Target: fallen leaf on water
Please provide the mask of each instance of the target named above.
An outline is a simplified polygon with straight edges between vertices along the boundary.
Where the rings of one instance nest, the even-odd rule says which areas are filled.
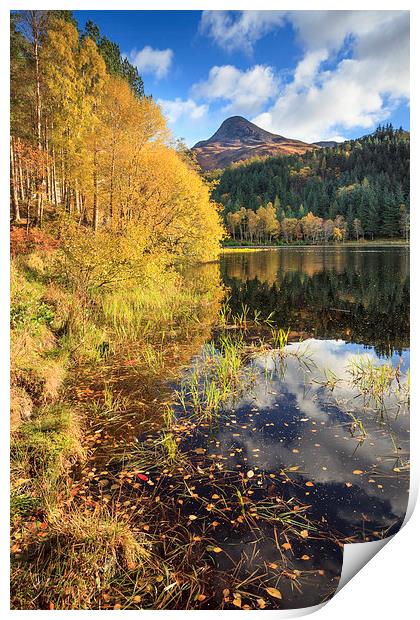
[[[300,536],[303,538],[307,538],[309,535],[309,534],[308,530],[303,530],[300,532]]]
[[[352,483],[348,482],[347,483],[346,481],[345,486],[350,488],[351,486],[352,488]]]
[[[197,596],[197,600],[201,602],[205,600],[207,598],[205,594],[200,594]]]
[[[192,514],[190,515],[189,516],[189,520],[191,520],[192,521],[197,519],[197,516]]]
[[[148,481],[149,479],[147,475],[140,473],[137,474],[137,478],[138,478],[143,481]]]
[[[264,599],[260,598],[256,600],[258,601],[257,602],[258,606],[260,609],[264,609],[266,605],[266,603]]]
[[[363,474],[363,471],[361,470],[356,469],[355,471],[354,469],[352,473],[356,475],[360,475]]]
[[[254,476],[254,472],[253,470],[249,470],[247,473],[247,477],[250,478],[252,478]]]
[[[286,550],[290,550],[292,547],[290,543],[286,542],[281,545],[282,548]]]
[[[305,486],[309,487],[313,487],[314,485],[311,481],[307,481],[305,484]]]
[[[271,596],[278,599],[282,599],[282,595],[280,591],[278,589],[271,587],[267,587],[266,590],[267,593]]]
[[[206,450],[207,449],[202,448],[198,448],[193,451],[197,454],[205,454]]]
[[[274,563],[268,563],[268,567],[273,569],[277,569],[278,568],[278,564]]]
[[[310,560],[310,556],[309,556],[305,554],[301,556],[301,560]]]
[[[233,602],[232,600],[234,606],[241,608],[242,604],[241,600],[241,596],[236,594],[234,596]]]

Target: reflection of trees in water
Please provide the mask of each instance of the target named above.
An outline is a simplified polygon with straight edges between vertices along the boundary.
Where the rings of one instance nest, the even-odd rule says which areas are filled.
[[[378,355],[388,354],[390,349],[398,351],[409,346],[409,263],[408,252],[395,250],[387,251],[358,252],[342,249],[334,252],[277,251],[225,256],[222,262],[222,274],[227,285],[231,290],[231,305],[234,311],[238,311],[242,303],[246,303],[252,308],[261,309],[265,315],[273,311],[278,324],[293,330],[306,332],[320,338],[341,338],[350,341],[374,346]]]

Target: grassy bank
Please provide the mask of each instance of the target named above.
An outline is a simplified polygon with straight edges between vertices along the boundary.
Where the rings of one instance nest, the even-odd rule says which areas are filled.
[[[139,425],[161,426],[167,395],[166,380],[175,375],[191,354],[189,348],[199,346],[208,336],[221,294],[216,270],[190,282],[170,267],[155,262],[144,270],[142,278],[123,287],[116,285],[100,288],[74,285],[75,278],[69,278],[69,264],[64,262],[60,248],[48,234],[39,233],[28,236],[15,235],[11,273],[11,511],[12,607],[16,609],[82,609],[124,607],[164,607],[177,597],[184,597],[185,588],[199,596],[198,580],[189,574],[181,578],[183,586],[168,595],[164,589],[172,583],[175,574],[183,575],[185,556],[175,545],[169,558],[162,560],[157,540],[149,533],[153,522],[158,526],[162,516],[153,498],[141,503],[135,517],[124,507],[79,491],[85,483],[96,479],[104,454],[119,444],[118,433],[124,433],[124,442],[135,440]],[[189,334],[188,347],[180,345],[180,335]]]

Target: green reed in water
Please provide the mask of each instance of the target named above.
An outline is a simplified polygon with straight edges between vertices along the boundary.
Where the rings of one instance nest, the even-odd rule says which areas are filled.
[[[366,402],[373,401],[376,406],[383,408],[385,404],[385,397],[401,390],[401,369],[400,371],[401,362],[394,368],[391,360],[383,364],[375,365],[372,358],[364,356],[360,356],[352,359],[349,365],[348,370],[351,376],[351,384],[358,389],[363,396]]]
[[[276,329],[271,329],[272,340],[274,347],[278,349],[282,352],[285,347],[288,343],[288,340],[290,332],[290,328],[286,331],[281,328]]]
[[[251,309],[248,304],[242,302],[239,312],[233,314],[230,305],[230,296],[221,305],[219,315],[220,326],[225,329],[232,327],[246,331],[251,325],[256,326],[260,326],[264,324],[271,326],[273,323],[273,318],[274,312],[270,312],[267,317],[263,317],[261,310],[255,308],[252,314]]]
[[[236,337],[224,334],[220,339],[218,345],[213,341],[205,348],[203,356],[196,364],[192,371],[176,393],[178,400],[185,412],[192,413],[201,417],[211,417],[218,415],[223,405],[236,394],[243,380],[244,342],[242,336]]]

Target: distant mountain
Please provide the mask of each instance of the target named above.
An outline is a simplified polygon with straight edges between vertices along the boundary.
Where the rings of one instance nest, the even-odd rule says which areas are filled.
[[[335,147],[340,143],[336,141],[320,141],[318,142],[314,142],[313,144],[321,148],[331,148]]]
[[[234,116],[225,120],[211,138],[199,142],[191,148],[196,155],[199,164],[203,170],[209,170],[226,167],[235,162],[244,161],[256,156],[260,157],[282,155],[299,154],[319,148],[317,144],[310,144],[271,133],[261,128],[240,116]]]

